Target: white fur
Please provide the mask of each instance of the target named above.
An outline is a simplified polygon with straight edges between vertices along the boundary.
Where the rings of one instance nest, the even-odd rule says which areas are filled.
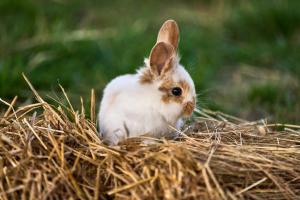
[[[161,80],[157,80],[150,84],[142,84],[139,82],[140,70],[135,74],[130,74],[117,77],[114,79],[106,86],[101,103],[98,119],[99,120],[100,132],[105,140],[110,144],[115,145],[128,137],[133,137],[147,134],[154,137],[169,136],[174,131],[168,127],[170,126],[180,128],[183,123],[180,115],[183,107],[183,105],[176,103],[165,104],[161,99],[163,93],[158,89],[161,84]],[[170,75],[175,82],[182,80],[187,81],[191,88],[191,93],[185,98],[185,102],[192,101],[193,97],[195,97],[195,91],[194,84],[190,76],[183,67],[179,64],[177,59],[172,75]],[[146,58],[145,63],[146,67],[149,67],[149,63]]]

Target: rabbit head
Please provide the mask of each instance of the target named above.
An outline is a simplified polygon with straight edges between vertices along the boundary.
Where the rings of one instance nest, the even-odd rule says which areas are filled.
[[[189,74],[179,62],[179,57],[177,53],[177,49],[179,40],[179,29],[176,22],[173,20],[167,20],[162,26],[158,34],[157,41],[151,51],[149,58],[144,60],[146,67],[142,68],[138,71],[140,84],[151,84],[155,86],[160,93],[160,99],[163,112],[167,115],[175,115],[176,120],[182,117],[187,117],[191,115],[196,105],[196,98],[195,87],[192,79]]]

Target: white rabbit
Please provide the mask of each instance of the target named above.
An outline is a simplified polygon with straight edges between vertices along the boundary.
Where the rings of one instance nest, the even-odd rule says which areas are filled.
[[[134,74],[123,75],[115,78],[106,86],[100,106],[99,119],[100,132],[105,142],[115,146],[119,142],[129,137],[134,137],[144,135],[155,137],[160,137],[169,136],[175,131],[170,128],[170,125],[179,129],[182,125],[182,119],[191,115],[195,107],[196,101],[195,87],[193,81],[188,73],[180,63],[177,53],[177,49],[179,37],[179,30],[177,24],[174,20],[167,20],[162,26],[158,34],[157,42],[151,51],[149,59],[145,59],[145,65]]]

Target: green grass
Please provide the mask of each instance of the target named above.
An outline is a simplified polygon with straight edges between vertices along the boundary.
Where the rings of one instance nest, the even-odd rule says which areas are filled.
[[[51,96],[60,95],[58,83],[66,89],[73,102],[78,105],[80,95],[87,99],[91,88],[96,88],[98,100],[100,100],[102,90],[108,81],[119,74],[128,73],[133,73],[137,67],[143,64],[143,58],[148,55],[155,41],[157,32],[162,23],[168,18],[172,18],[178,21],[181,31],[180,51],[183,63],[191,74],[195,82],[199,98],[200,105],[213,109],[219,109],[226,112],[251,119],[257,119],[267,117],[275,121],[294,123],[300,123],[300,65],[300,16],[298,0],[243,1],[220,1],[214,0],[198,1],[194,0],[184,1],[164,1],[156,2],[148,0],[142,2],[133,0],[119,1],[76,1],[0,0],[0,97],[10,101],[17,94],[21,102],[33,99],[31,94],[20,73],[24,72],[43,96]],[[240,73],[243,66],[248,66],[255,75]],[[280,75],[273,78],[274,73]]]

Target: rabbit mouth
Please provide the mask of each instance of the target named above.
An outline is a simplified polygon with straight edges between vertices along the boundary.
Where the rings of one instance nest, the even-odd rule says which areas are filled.
[[[182,114],[183,117],[187,117],[191,116],[191,115],[193,112],[195,107],[195,103],[191,102],[186,102],[188,103],[185,103],[183,107]]]

